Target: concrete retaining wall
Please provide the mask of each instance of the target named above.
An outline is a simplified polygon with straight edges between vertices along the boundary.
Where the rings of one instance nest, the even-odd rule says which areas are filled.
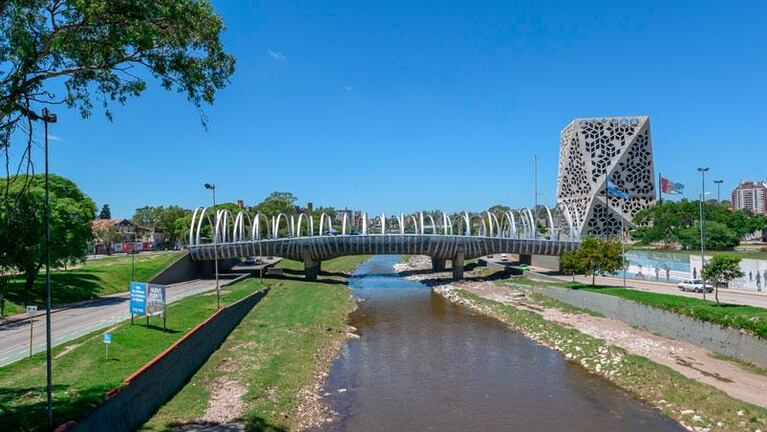
[[[220,310],[195,328],[141,369],[125,380],[124,386],[110,392],[105,402],[74,426],[75,431],[97,431],[124,432],[132,431],[139,427],[161,406],[180,390],[192,376],[220,346],[232,331],[252,308],[263,298],[268,290],[262,290]]]
[[[665,336],[687,341],[704,347],[710,350],[767,368],[767,340],[747,333],[649,306],[617,297],[585,291],[550,287],[536,288],[536,291],[574,306],[591,310]]]
[[[197,279],[213,277],[215,273],[213,261],[196,261],[192,260],[189,254],[187,252],[167,267],[156,274],[149,280],[149,283],[161,284],[166,285]],[[219,260],[219,273],[223,273],[227,272],[240,261],[237,259],[228,259],[226,260]]]

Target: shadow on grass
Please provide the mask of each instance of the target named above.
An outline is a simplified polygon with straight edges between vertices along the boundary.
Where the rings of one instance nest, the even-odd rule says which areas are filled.
[[[308,281],[303,274],[303,272],[300,272],[294,276],[282,275],[265,275],[264,279],[274,280],[281,281],[287,281],[306,282],[327,284],[334,285],[345,285],[348,283],[343,280],[333,279],[327,279],[319,278],[315,281]]]
[[[65,272],[55,272],[51,274],[52,294],[52,301],[54,305],[58,305],[90,299],[97,297],[101,290],[101,281],[97,275],[92,272],[72,271]],[[9,301],[20,304],[35,304],[42,305],[45,301],[45,275],[43,271],[36,279],[31,292],[25,292],[23,279],[19,277],[8,278],[6,295]]]
[[[200,421],[196,422],[173,422],[168,424],[163,427],[162,432],[238,432],[242,431],[242,423],[238,422],[225,423],[215,422],[207,422]],[[287,429],[270,424],[264,418],[252,416],[246,419],[244,426],[246,431],[261,432],[287,432]]]
[[[46,406],[47,407],[45,386],[28,387],[0,388],[0,422],[3,430],[46,430],[47,424]],[[103,402],[105,393],[109,390],[109,386],[93,386],[81,388],[65,385],[53,385],[53,402],[54,424],[59,425],[71,420],[79,419]]]

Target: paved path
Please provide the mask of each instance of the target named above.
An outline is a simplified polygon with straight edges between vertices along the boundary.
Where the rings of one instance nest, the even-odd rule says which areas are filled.
[[[51,315],[53,333],[52,338],[52,347],[77,338],[90,332],[113,325],[130,318],[128,306],[129,300],[129,292],[102,297],[102,300],[59,310],[54,309]],[[29,356],[30,321],[24,321],[0,326],[0,367]],[[189,296],[215,289],[215,280],[211,279],[197,280],[167,286],[167,296],[170,303]],[[34,319],[33,354],[45,350],[45,316]]]

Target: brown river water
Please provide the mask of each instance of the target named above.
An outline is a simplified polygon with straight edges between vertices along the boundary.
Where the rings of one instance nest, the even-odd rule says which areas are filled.
[[[324,425],[320,430],[361,431],[622,431],[682,431],[680,425],[631,397],[604,379],[589,374],[578,366],[567,362],[560,354],[538,344],[498,322],[450,303],[421,283],[405,280],[394,273],[392,267],[401,258],[397,256],[376,256],[358,268],[349,282],[355,296],[365,300],[351,318],[351,324],[358,328],[361,338],[349,340],[332,366],[325,392],[332,393],[326,400],[340,415],[336,421]]]

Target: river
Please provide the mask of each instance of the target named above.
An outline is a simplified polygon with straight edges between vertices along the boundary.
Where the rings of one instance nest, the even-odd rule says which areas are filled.
[[[559,354],[536,343],[496,321],[450,303],[421,283],[405,280],[394,273],[392,266],[400,260],[400,256],[375,256],[358,268],[349,282],[355,297],[365,299],[350,319],[350,324],[358,328],[361,338],[349,340],[332,367],[325,391],[331,393],[327,400],[340,415],[336,422],[324,425],[322,430],[359,431],[464,431],[468,430],[559,431],[683,431],[678,424],[629,396],[606,380],[589,374],[578,366],[568,362]]]

